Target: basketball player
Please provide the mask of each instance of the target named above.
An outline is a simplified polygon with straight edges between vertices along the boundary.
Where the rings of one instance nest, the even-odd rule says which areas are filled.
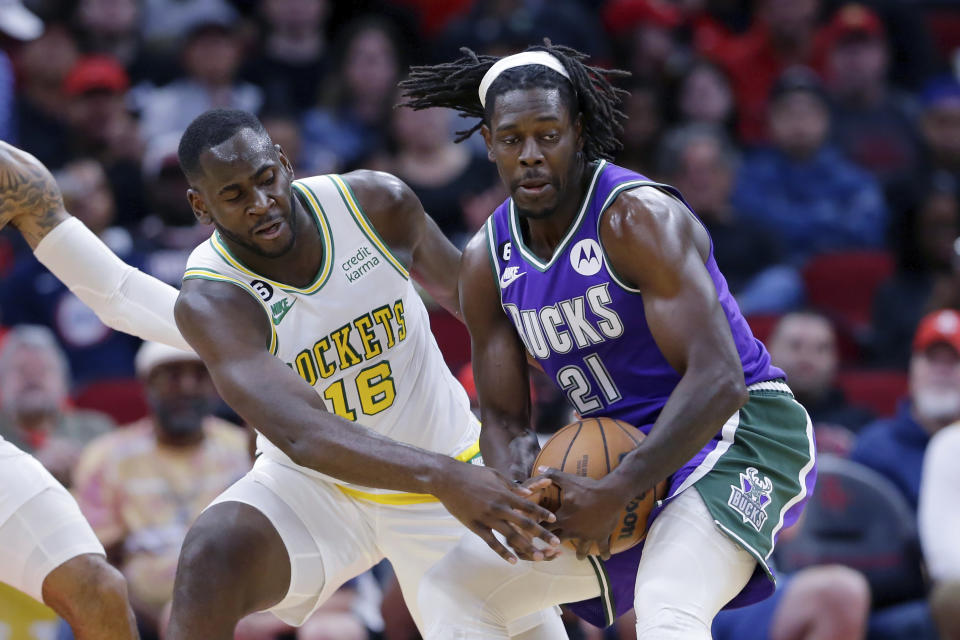
[[[572,609],[600,627],[633,606],[637,614],[637,636],[646,639],[708,639],[712,617],[724,606],[740,606],[768,596],[775,586],[768,560],[779,530],[796,520],[814,482],[814,446],[810,423],[761,343],[754,339],[715,263],[709,235],[675,189],[607,162],[617,149],[622,113],[616,108],[621,92],[609,80],[623,74],[585,66],[583,53],[549,44],[500,60],[468,51],[454,63],[415,68],[403,87],[410,108],[450,107],[481,121],[459,139],[480,130],[509,195],[463,252],[459,296],[471,335],[483,426],[481,441],[485,462],[518,480],[529,477],[538,446],[531,430],[525,353],[530,352],[583,416],[608,416],[625,420],[647,433],[647,438],[601,481],[548,471],[563,493],[554,531],[577,542],[578,551],[547,562],[506,565],[468,538],[427,575],[420,596],[429,638],[506,638],[512,620],[554,603],[577,602]],[[626,503],[668,477],[670,490],[655,512],[645,544],[610,557],[608,537]],[[584,556],[592,543],[600,545],[599,557]]]
[[[0,580],[48,605],[69,623],[77,640],[124,640],[138,637],[132,612],[127,601],[126,583],[121,574],[106,562],[104,550],[71,496],[36,459],[0,438]],[[70,218],[64,209],[59,190],[50,173],[32,156],[0,141],[0,229],[8,223],[18,228],[32,248],[43,254],[39,247],[50,248],[44,241],[53,229]],[[107,250],[88,229],[74,219],[97,244]],[[108,286],[107,277],[100,281]]]
[[[206,169],[239,169],[241,177],[225,186],[248,189],[254,199],[239,206],[222,204],[218,187],[210,207],[199,201],[203,211],[238,213],[246,224],[280,216],[299,242],[291,242],[297,265],[328,276],[367,281],[348,298],[332,298],[333,282],[318,282],[327,289],[313,299],[302,298],[295,313],[284,303],[267,319],[252,299],[231,297],[236,283],[227,264],[206,270],[202,247],[198,250],[200,279],[187,279],[187,305],[213,300],[224,313],[207,329],[229,337],[266,331],[280,356],[301,337],[287,328],[323,334],[312,361],[332,408],[356,418],[339,403],[351,402],[364,425],[368,415],[379,416],[378,427],[432,448],[436,453],[395,442],[331,415],[302,380],[272,357],[263,341],[232,344],[239,367],[217,361],[220,387],[236,392],[235,376],[249,385],[235,406],[279,439],[279,448],[261,438],[262,455],[253,474],[202,516],[184,548],[169,638],[228,638],[241,615],[287,598],[296,606],[283,617],[299,623],[345,580],[388,555],[410,594],[422,572],[466,531],[432,496],[334,485],[305,468],[294,467],[286,452],[325,471],[355,477],[370,485],[430,491],[510,560],[513,556],[489,531],[501,531],[521,557],[541,557],[528,540],[534,534],[557,542],[534,522],[553,516],[521,499],[530,491],[515,488],[494,471],[449,460],[446,453],[476,460],[476,426],[462,389],[452,382],[429,332],[424,310],[406,278],[390,283],[411,264],[422,282],[457,312],[456,279],[458,252],[443,239],[409,190],[398,181],[382,174],[353,174],[341,180],[352,185],[374,223],[331,202],[333,178],[316,178],[293,187],[290,165],[251,115],[238,112],[215,112],[197,121],[193,135],[233,132],[226,140],[241,143],[229,163],[200,154],[202,190],[190,196],[195,204],[207,188]],[[65,212],[58,188],[49,172],[30,155],[0,142],[0,225],[9,221],[21,231],[41,261],[111,327],[174,346],[187,346],[173,322],[177,291],[122,263],[84,226]],[[57,485],[49,490],[64,499],[18,515],[30,517],[15,529],[0,528],[1,549],[22,550],[23,559],[31,559],[32,536],[62,521],[73,545],[85,552],[84,563],[56,582],[69,619],[88,623],[107,639],[133,637],[116,629],[125,618],[109,606],[116,600],[126,606],[123,580],[102,561],[102,549],[69,496]],[[51,478],[28,456],[14,449],[9,453],[29,462],[1,467],[0,510],[14,511],[20,502],[49,487]],[[236,292],[275,304],[261,290],[285,294],[282,282],[254,280]],[[353,378],[330,377],[331,367],[346,367],[353,355],[364,360]],[[354,303],[372,305],[380,296],[393,293],[384,305],[346,317]],[[243,254],[245,246],[216,238],[218,247]],[[222,348],[216,339],[202,338],[206,354]],[[222,227],[227,236],[237,235],[235,216]],[[270,356],[266,363],[250,364],[259,348]],[[290,356],[298,371],[309,371],[303,358]],[[561,624],[553,611],[542,614],[550,626]],[[402,255],[399,261],[384,245],[379,233]],[[0,572],[19,567],[1,556]],[[30,587],[3,573],[3,578],[30,593]],[[233,499],[248,502],[262,501],[261,511]],[[386,226],[388,212],[401,227]],[[364,246],[348,248],[363,233]],[[539,613],[522,624],[539,625]],[[180,313],[190,318],[198,311],[187,308]],[[285,378],[292,389],[274,387]],[[348,250],[334,254],[334,241]],[[42,588],[46,597],[55,572]],[[261,176],[265,160],[272,176]],[[0,442],[4,455],[13,447]],[[323,235],[323,252],[315,243]],[[115,599],[109,590],[119,583]],[[368,357],[376,349],[383,357]]]

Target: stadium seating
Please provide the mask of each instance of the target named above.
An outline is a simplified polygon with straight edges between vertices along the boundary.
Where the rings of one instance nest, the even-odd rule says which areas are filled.
[[[803,275],[808,303],[830,316],[843,328],[848,328],[858,335],[869,326],[874,295],[878,285],[892,274],[894,267],[893,259],[888,253],[881,251],[852,251],[826,254],[812,258],[803,270]]]
[[[114,379],[95,382],[88,385],[80,390],[73,398],[73,404],[78,408],[87,409],[101,412],[109,416],[119,425],[125,425],[145,417],[149,411],[142,385],[137,379]]]
[[[863,465],[831,455],[821,455],[818,462],[818,480],[814,494],[807,506],[797,531],[783,536],[776,549],[776,563],[779,568],[789,572],[811,565],[839,563],[861,571],[869,581],[875,607],[895,603],[918,597],[924,593],[925,585],[914,514],[905,499],[888,479]]]
[[[907,376],[904,372],[897,370],[862,370],[852,369],[839,372],[837,382],[851,404],[869,409],[880,417],[894,415],[898,401],[907,395],[908,389],[908,381]]]

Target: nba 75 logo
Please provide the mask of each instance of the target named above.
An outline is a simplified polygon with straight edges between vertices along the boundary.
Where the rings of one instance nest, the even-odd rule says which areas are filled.
[[[771,500],[770,495],[773,489],[772,481],[766,475],[761,479],[758,470],[749,466],[744,472],[739,474],[741,487],[730,485],[731,491],[727,504],[741,515],[744,523],[749,521],[759,532],[768,516],[765,511]]]

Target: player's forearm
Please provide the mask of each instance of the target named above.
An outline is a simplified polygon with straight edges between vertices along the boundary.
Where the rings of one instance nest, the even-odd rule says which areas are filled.
[[[505,420],[499,417],[494,417],[486,410],[483,414],[480,441],[480,447],[485,466],[496,468],[512,479],[522,481],[530,476],[532,465],[540,449],[535,433],[531,429],[522,427],[522,422],[515,420]]]
[[[631,496],[638,490],[647,490],[676,471],[706,445],[720,430],[723,425],[746,401],[747,396],[742,371],[735,369],[724,370],[702,368],[694,375],[692,366],[672,393],[648,435],[636,449],[626,457],[609,477],[610,484],[634,491],[623,494]]]
[[[447,480],[454,469],[451,465],[460,464],[448,456],[401,443],[328,412],[315,392],[286,367],[274,368],[265,363],[238,363],[226,378],[216,367],[212,368],[213,378],[224,400],[247,422],[253,425],[296,463],[345,482],[370,487],[418,493],[431,493],[436,484]]]
[[[107,325],[114,329],[148,340],[159,342],[182,349],[190,350],[175,324],[173,311],[178,291],[172,287],[132,267],[121,260],[78,219],[67,216],[65,220],[45,234],[34,250],[35,256]]]

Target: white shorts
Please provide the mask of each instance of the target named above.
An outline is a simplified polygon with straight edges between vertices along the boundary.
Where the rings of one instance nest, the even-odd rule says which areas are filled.
[[[261,455],[250,471],[210,504],[232,501],[248,504],[265,515],[277,530],[287,549],[291,566],[291,582],[285,598],[269,610],[286,623],[298,626],[345,582],[359,575],[385,558],[390,560],[415,622],[420,623],[419,611],[416,606],[419,583],[424,573],[458,542],[468,529],[447,512],[440,502],[432,502],[399,506],[376,503],[348,496],[333,483],[306,474]]]
[[[0,438],[0,580],[42,602],[42,584],[48,574],[66,561],[83,554],[93,553],[104,555],[104,550],[72,497],[37,460]]]

